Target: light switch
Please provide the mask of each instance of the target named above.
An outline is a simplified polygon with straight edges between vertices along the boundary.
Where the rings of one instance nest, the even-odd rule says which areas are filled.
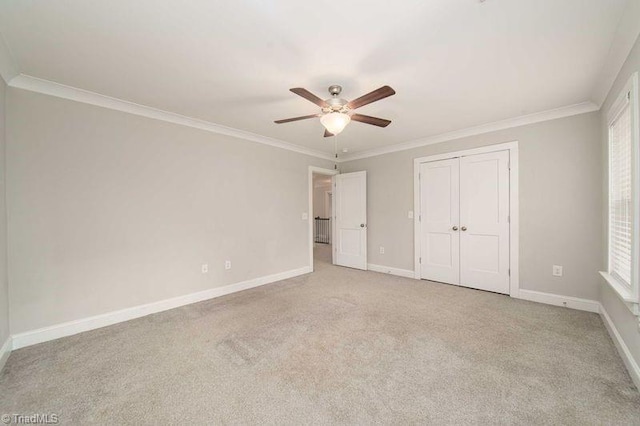
[[[301,216],[302,220],[308,220],[308,213],[304,212]]]
[[[408,214],[408,219],[413,219],[414,217],[414,213],[413,211],[409,211]]]

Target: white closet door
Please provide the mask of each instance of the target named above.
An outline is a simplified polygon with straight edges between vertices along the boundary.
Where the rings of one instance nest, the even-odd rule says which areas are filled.
[[[460,285],[500,293],[509,294],[509,151],[499,151],[491,153],[461,157],[460,163]]]
[[[421,164],[420,173],[421,209],[421,278],[429,280],[459,285],[460,276],[459,235],[459,159],[455,158]]]
[[[332,177],[335,184],[334,196],[336,217],[334,259],[337,265],[366,270],[367,266],[367,238],[366,195],[366,171],[341,174]]]

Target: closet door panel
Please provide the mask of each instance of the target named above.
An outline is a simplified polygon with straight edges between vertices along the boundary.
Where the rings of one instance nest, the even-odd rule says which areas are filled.
[[[460,158],[460,284],[469,287],[501,293],[509,294],[509,151],[499,151],[491,153],[468,156]]]
[[[423,163],[420,170],[421,220],[421,278],[429,280],[458,285],[460,278],[460,247],[458,226],[459,212],[459,158]]]

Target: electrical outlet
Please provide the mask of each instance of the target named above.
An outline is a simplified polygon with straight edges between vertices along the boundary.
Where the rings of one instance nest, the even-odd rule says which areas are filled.
[[[555,276],[559,277],[563,276],[563,266],[557,265],[553,265],[552,270],[552,275]]]
[[[231,262],[230,260],[226,260],[225,263],[225,270],[230,270],[231,268]]]
[[[413,219],[414,217],[414,212],[412,211],[408,211],[408,219]]]
[[[380,254],[385,254],[385,248],[382,246],[380,246],[379,250]]]
[[[203,274],[208,273],[208,264],[203,264],[201,268],[201,270]]]

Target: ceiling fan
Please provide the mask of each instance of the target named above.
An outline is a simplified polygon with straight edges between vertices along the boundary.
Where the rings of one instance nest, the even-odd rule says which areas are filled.
[[[387,86],[381,87],[350,102],[344,99],[338,97],[342,91],[342,87],[338,85],[333,85],[328,88],[331,98],[324,100],[320,98],[303,88],[293,88],[289,90],[323,108],[321,113],[279,120],[274,121],[279,124],[319,117],[322,124],[325,128],[324,137],[334,136],[342,132],[348,123],[352,120],[381,127],[387,127],[392,121],[351,112],[355,109],[390,96],[396,93],[391,87]]]

